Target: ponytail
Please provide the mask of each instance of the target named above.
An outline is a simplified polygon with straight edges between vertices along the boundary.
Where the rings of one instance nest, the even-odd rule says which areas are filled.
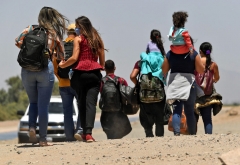
[[[161,35],[160,31],[153,29],[150,34],[150,39],[151,37],[152,42],[156,44],[158,48],[161,52],[161,53],[164,57],[166,54],[164,49],[162,40],[161,39]]]
[[[156,45],[157,43],[157,46],[161,52],[164,57],[166,54],[163,46],[163,42],[162,42],[161,38],[158,37],[157,40]]]
[[[207,70],[210,66],[212,62],[211,54],[212,50],[212,46],[209,42],[205,42],[200,45],[200,49],[202,52],[206,57],[206,64],[205,69]]]
[[[212,62],[211,54],[210,50],[207,50],[207,52],[205,52],[206,58],[206,64],[205,69],[207,70],[210,66]]]

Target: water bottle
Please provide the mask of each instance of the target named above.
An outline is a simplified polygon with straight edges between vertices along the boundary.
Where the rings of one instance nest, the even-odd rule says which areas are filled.
[[[74,72],[71,68],[68,74],[69,76],[69,77],[70,81],[72,77]]]

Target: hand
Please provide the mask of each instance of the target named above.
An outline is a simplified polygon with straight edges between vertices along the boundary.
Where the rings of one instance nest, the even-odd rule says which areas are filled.
[[[61,60],[61,61],[58,66],[62,68],[66,68],[64,66],[66,62],[65,60]]]
[[[193,50],[190,50],[190,55],[193,55]]]

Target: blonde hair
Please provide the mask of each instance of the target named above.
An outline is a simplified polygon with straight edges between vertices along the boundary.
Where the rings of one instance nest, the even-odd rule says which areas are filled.
[[[47,29],[52,36],[55,37],[57,36],[61,39],[59,40],[63,40],[63,36],[67,28],[66,29],[68,22],[69,24],[69,20],[63,15],[56,10],[50,7],[43,7],[40,11],[38,18],[39,27],[40,26],[41,26]]]

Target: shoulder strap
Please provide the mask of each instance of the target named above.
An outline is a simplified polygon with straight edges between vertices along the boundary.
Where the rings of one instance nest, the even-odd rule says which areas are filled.
[[[118,85],[118,78],[120,78],[116,76],[113,78],[109,77],[111,76],[106,76],[106,77],[111,80],[116,84],[114,85]]]
[[[104,78],[103,76],[102,81],[104,84],[107,80],[107,78],[105,77]]]

